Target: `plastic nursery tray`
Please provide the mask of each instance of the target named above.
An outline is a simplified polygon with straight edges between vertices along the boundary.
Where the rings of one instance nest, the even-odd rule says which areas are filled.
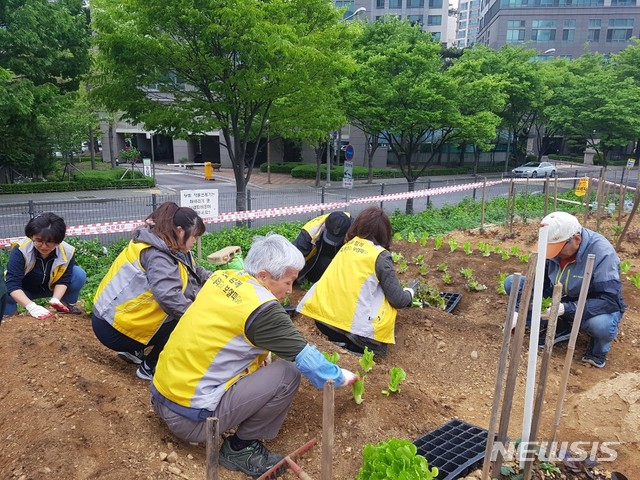
[[[454,480],[467,474],[475,464],[484,458],[488,432],[486,430],[459,420],[453,420],[418,438],[413,442],[417,448],[417,453],[425,457],[430,467],[435,466],[439,469],[438,480]]]
[[[440,296],[446,301],[446,305],[445,310],[447,313],[451,313],[455,308],[461,299],[461,294],[458,293],[440,292]],[[425,303],[425,306],[429,305]]]

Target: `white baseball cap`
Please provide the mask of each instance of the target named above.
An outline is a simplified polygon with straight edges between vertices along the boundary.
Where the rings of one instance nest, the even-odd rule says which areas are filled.
[[[557,212],[552,212],[542,219],[541,226],[549,225],[547,243],[546,258],[549,259],[556,257],[564,247],[569,240],[577,233],[581,233],[582,226],[576,217],[568,213],[559,211]]]

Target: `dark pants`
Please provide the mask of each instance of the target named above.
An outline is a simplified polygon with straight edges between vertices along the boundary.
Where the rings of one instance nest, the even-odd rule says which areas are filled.
[[[125,351],[133,354],[136,351],[143,350],[148,346],[153,346],[151,350],[145,357],[145,362],[150,368],[154,370],[161,352],[178,322],[177,320],[173,320],[162,325],[146,345],[135,340],[118,331],[110,324],[106,321],[101,319],[92,313],[92,326],[95,334],[99,341],[108,348],[115,351]]]

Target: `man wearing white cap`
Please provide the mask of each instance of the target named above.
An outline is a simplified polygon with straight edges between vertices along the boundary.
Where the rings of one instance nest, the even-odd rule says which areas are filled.
[[[578,297],[582,286],[587,257],[591,254],[596,256],[580,329],[589,335],[591,341],[581,361],[599,368],[604,367],[611,343],[617,335],[619,323],[626,308],[622,296],[622,287],[619,274],[620,262],[614,248],[604,236],[587,228],[583,228],[576,217],[566,212],[553,212],[542,219],[541,225],[548,225],[548,235],[543,296],[550,297],[555,284],[562,283],[563,291],[558,313],[559,317],[554,344],[568,340],[576,311]],[[512,276],[505,281],[505,289],[510,292]],[[545,330],[540,332],[540,346],[544,345]],[[541,317],[544,321],[548,316],[548,310]],[[524,282],[522,278],[521,289]]]

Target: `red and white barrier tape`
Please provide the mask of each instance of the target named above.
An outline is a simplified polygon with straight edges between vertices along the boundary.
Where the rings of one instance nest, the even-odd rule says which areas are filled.
[[[326,210],[343,209],[351,205],[374,203],[420,198],[440,195],[493,186],[513,180],[519,183],[526,182],[528,179],[505,179],[488,182],[479,182],[412,191],[357,198],[344,202],[300,205],[296,206],[223,213],[212,219],[206,219],[205,223],[213,224],[281,217],[298,214],[316,212]],[[143,224],[145,220],[128,220],[72,226],[67,227],[66,236],[81,236],[131,232]],[[8,246],[25,237],[12,237],[0,239],[0,246]],[[580,177],[567,179],[563,177],[562,181],[579,179]]]

